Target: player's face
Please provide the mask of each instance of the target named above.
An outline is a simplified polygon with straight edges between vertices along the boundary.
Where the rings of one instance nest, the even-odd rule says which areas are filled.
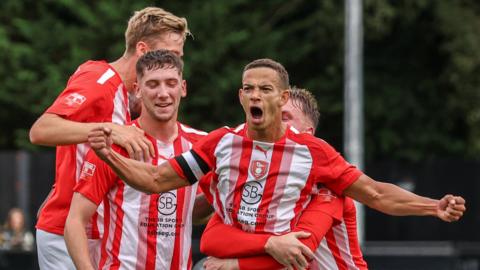
[[[184,40],[182,35],[177,33],[171,32],[159,36],[161,37],[155,41],[151,46],[150,50],[157,50],[161,49],[168,50],[176,54],[180,57],[184,56],[183,55]]]
[[[140,79],[138,96],[142,101],[142,116],[145,112],[149,116],[158,121],[167,121],[172,120],[176,121],[179,106],[181,98],[186,96],[186,82],[184,81],[176,68],[161,68],[154,70],[146,70],[144,76]]]
[[[246,121],[250,128],[260,131],[276,125],[281,125],[281,109],[288,99],[288,89],[281,89],[281,85],[280,80],[276,71],[271,68],[261,68],[256,68],[245,71],[243,75],[243,84],[239,92],[240,101],[245,112],[246,116]]]
[[[282,107],[282,122],[286,123],[292,126],[300,132],[304,132],[309,133],[313,135],[313,126],[310,122],[307,116],[303,113],[301,109],[294,105],[292,99],[289,99],[287,103]]]

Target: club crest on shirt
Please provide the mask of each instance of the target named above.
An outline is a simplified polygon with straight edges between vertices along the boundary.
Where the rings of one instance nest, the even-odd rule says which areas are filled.
[[[87,178],[92,177],[95,171],[96,167],[95,165],[87,161],[85,161],[82,167],[80,175],[80,178],[83,179]]]
[[[337,196],[329,189],[325,187],[322,187],[318,189],[317,197],[318,196],[325,202],[330,202],[337,198]]]
[[[256,178],[254,179],[259,179],[265,176],[268,170],[268,167],[269,163],[265,161],[259,160],[253,160],[250,167],[250,173]]]
[[[77,107],[84,103],[86,101],[86,97],[80,94],[76,93],[72,93],[66,97],[65,96],[65,101],[64,99],[65,104],[71,107],[75,106]]]

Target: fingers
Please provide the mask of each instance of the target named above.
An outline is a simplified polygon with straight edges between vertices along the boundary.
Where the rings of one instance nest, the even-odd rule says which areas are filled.
[[[146,138],[144,138],[144,139],[140,144],[140,146],[142,149],[144,161],[146,161],[150,160],[150,157],[154,157],[155,155],[155,150],[151,141]]]
[[[133,158],[135,156],[135,152],[131,145],[129,144],[127,144],[123,146],[124,148],[127,152],[129,156],[129,157]]]
[[[445,214],[445,219],[450,222],[457,221],[461,218],[466,210],[465,202],[464,198],[463,198],[459,196],[454,196],[450,194],[446,195],[442,199],[447,201],[448,202],[444,210]]]
[[[141,129],[137,127],[133,126],[119,126],[115,125],[114,136],[112,136],[115,143],[125,148],[128,153],[130,158],[141,161],[146,161],[150,160],[150,158],[155,156],[155,149],[151,141],[145,136],[145,132]]]
[[[302,247],[301,245],[301,250],[303,255],[307,257],[308,260],[313,260],[315,257],[315,255],[307,246],[303,245]]]
[[[307,238],[310,237],[311,233],[303,231],[299,231],[297,232],[293,232],[292,235],[299,239]]]
[[[306,259],[302,254],[303,253],[298,253],[297,255],[296,253],[294,259],[293,264],[297,270],[301,269],[305,269],[308,265],[308,261]]]
[[[146,161],[150,160],[151,156],[151,148],[155,156],[153,145],[146,137],[142,137],[144,138],[139,138],[139,140],[135,140],[128,143],[125,147],[126,149],[128,148],[132,150],[126,150],[129,154],[130,158],[132,158],[141,161]]]

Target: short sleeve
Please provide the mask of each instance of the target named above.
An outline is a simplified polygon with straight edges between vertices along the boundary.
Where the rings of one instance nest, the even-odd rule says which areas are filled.
[[[46,112],[56,114],[70,120],[81,122],[106,121],[112,115],[114,104],[113,106],[114,93],[116,89],[112,89],[112,84],[108,83],[101,84],[97,81],[101,75],[97,72],[88,71],[84,72],[79,72],[72,76],[63,92],[59,95],[52,105],[48,108]]]
[[[198,181],[204,177],[215,165],[216,158],[214,152],[219,141],[226,132],[226,129],[220,129],[215,131],[214,131],[198,141],[191,150],[177,156],[173,159],[169,160],[170,164],[179,176],[187,180],[192,184]]]
[[[111,188],[116,184],[117,177],[110,167],[96,155],[94,151],[90,150],[87,154],[81,170],[80,176],[79,180],[77,184],[74,188],[74,191],[81,194],[90,200],[98,206],[104,198],[108,193]]]
[[[317,182],[323,183],[327,187],[336,193],[342,195],[344,190],[359,178],[363,173],[354,166],[346,161],[336,150],[323,140],[319,140],[319,142],[313,150],[314,172]]]

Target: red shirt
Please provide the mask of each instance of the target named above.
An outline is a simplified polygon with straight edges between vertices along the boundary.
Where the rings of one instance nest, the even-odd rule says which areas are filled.
[[[127,92],[120,77],[109,64],[103,61],[88,61],[79,67],[69,80],[66,87],[46,112],[56,114],[66,119],[78,122],[113,122],[119,124],[123,124],[130,120]],[[79,144],[77,145],[57,146],[56,155],[56,164],[55,181],[52,192],[45,205],[41,210],[36,228],[52,233],[63,235],[65,223],[69,210],[74,188],[81,174],[81,167],[85,156],[89,149],[88,144]],[[96,227],[97,223],[92,225]]]
[[[198,142],[192,150],[170,161],[177,173],[192,182],[198,181],[210,170],[213,174],[212,182],[201,181],[200,185],[207,198],[212,200],[216,212],[225,223],[241,228],[245,231],[256,232],[284,233],[290,231],[295,225],[300,212],[306,207],[315,191],[317,184],[321,183],[330,189],[339,194],[362,174],[358,169],[349,164],[330,146],[324,141],[307,134],[301,133],[290,127],[286,131],[285,135],[276,142],[270,143],[255,141],[247,138],[245,124],[234,129],[228,128],[222,128],[212,132],[206,137]]]

